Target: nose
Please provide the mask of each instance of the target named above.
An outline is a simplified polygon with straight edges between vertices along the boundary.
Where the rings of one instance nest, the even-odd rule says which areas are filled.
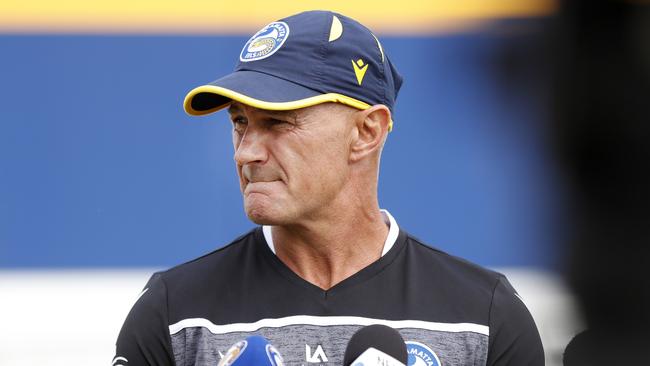
[[[262,163],[266,161],[267,157],[267,152],[264,143],[264,136],[256,129],[249,126],[241,137],[239,141],[235,143],[235,150],[234,159],[239,166],[243,166],[252,163]]]

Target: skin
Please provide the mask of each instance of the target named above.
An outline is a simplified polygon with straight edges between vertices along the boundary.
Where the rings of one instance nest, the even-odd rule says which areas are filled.
[[[278,258],[303,279],[325,290],[329,289],[380,258],[388,230],[380,212],[377,197],[377,185],[380,154],[388,132],[390,112],[384,105],[377,105],[365,110],[358,110],[338,103],[327,103],[290,111],[269,111],[234,102],[228,107],[233,129],[234,155],[246,213],[253,222],[263,225],[272,225],[272,234]]]

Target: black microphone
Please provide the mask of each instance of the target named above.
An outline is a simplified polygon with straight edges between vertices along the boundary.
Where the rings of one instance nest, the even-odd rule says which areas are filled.
[[[408,356],[405,342],[398,331],[390,327],[383,325],[372,325],[361,328],[351,338],[345,352],[343,366],[354,366],[358,364],[368,366],[403,366],[407,364]]]

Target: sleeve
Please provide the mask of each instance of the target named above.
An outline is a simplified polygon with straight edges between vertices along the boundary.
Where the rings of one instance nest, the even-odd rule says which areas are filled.
[[[489,326],[490,331],[489,338],[487,366],[544,366],[544,352],[539,333],[533,319],[524,303],[505,277],[500,277],[495,287],[491,304]]]
[[[168,325],[167,296],[166,286],[160,274],[156,273],[151,277],[134,305],[130,311],[120,331],[116,344],[116,353],[112,362],[112,366],[168,365],[174,365],[172,348]]]

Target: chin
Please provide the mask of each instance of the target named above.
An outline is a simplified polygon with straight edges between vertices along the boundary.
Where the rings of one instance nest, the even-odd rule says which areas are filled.
[[[248,218],[254,223],[260,225],[273,225],[273,224],[266,215],[260,213],[256,211],[247,211],[246,213]]]
[[[300,217],[297,205],[289,198],[283,195],[258,194],[251,194],[245,195],[243,201],[244,209],[247,216],[253,223],[260,225],[272,225],[270,226],[286,225],[295,223]]]
[[[277,217],[275,217],[259,213],[260,212],[247,212],[248,218],[254,223],[258,225],[263,225],[274,226],[281,225],[285,222]]]
[[[280,212],[277,212],[278,210],[268,206],[268,205],[249,203],[245,202],[245,211],[247,216],[250,220],[256,224],[261,225],[279,225],[282,221]]]

